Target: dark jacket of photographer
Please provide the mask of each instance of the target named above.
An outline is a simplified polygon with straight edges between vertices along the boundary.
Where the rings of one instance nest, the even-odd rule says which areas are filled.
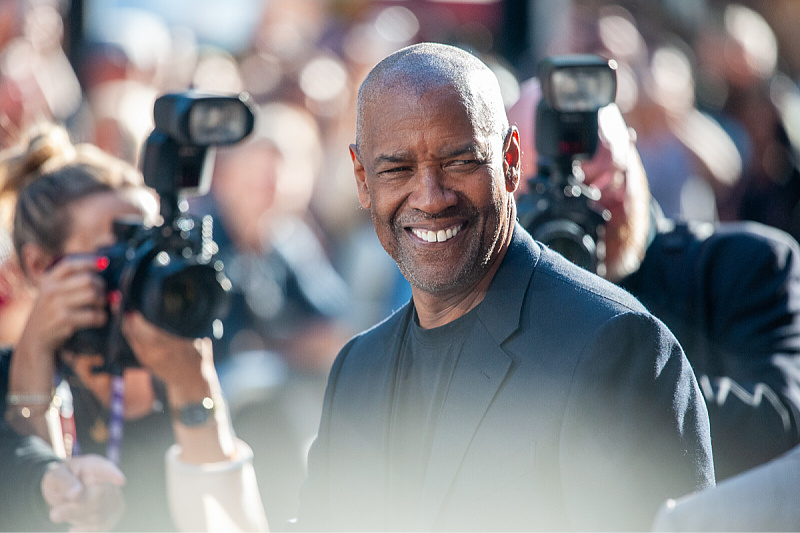
[[[48,508],[42,495],[41,482],[49,464],[59,460],[48,443],[35,436],[23,436],[16,433],[4,420],[0,420],[0,504],[3,508],[0,512],[0,531],[52,531],[64,530],[63,526],[53,524],[48,518]],[[5,413],[5,400],[7,393],[9,363],[11,351],[6,348],[0,348],[0,407]]]
[[[0,477],[0,501],[2,501],[2,512],[0,512],[0,531],[38,531],[63,530],[64,526],[53,524],[48,518],[48,507],[42,495],[41,483],[49,464],[59,460],[48,444],[37,436],[23,436],[18,434],[4,421],[0,421],[0,467],[3,473]]]
[[[54,525],[48,518],[48,509],[41,492],[41,481],[50,463],[58,460],[49,444],[35,436],[23,436],[16,433],[4,420],[0,420],[0,494],[2,509],[0,513],[0,531],[47,531],[64,529],[60,526]],[[0,408],[5,412],[10,356],[11,350],[7,348],[0,348]]]
[[[662,219],[639,270],[620,283],[669,326],[683,347],[696,373],[708,407],[717,481],[760,464],[784,452],[800,441],[800,250],[796,241],[786,233],[757,223],[730,223],[721,225],[676,223]]]
[[[163,457],[174,440],[169,416],[163,408],[166,401],[163,386],[154,382],[158,398],[152,414],[125,423],[121,451],[120,469],[125,473],[127,480],[124,490],[126,505],[125,512],[115,531],[173,531],[174,527],[169,511],[166,488],[164,481],[166,475]],[[56,460],[49,445],[37,437],[20,437],[4,424],[0,429],[0,461],[13,455],[14,461],[10,464],[0,463],[3,481],[0,485],[0,493],[16,494],[12,501],[20,500],[18,509],[27,509],[28,517],[7,511],[10,500],[2,499],[0,530],[12,530],[31,528],[35,530],[64,529],[61,525],[54,525],[47,520],[47,510],[41,495],[40,484],[45,463]],[[72,388],[77,435],[81,453],[105,454],[108,434],[108,410],[86,389],[81,386],[75,377],[62,368],[61,372]],[[9,365],[13,352],[9,347],[0,348],[0,414],[6,411],[6,397],[9,379]],[[21,485],[11,485],[13,471],[25,476],[25,483],[15,480]],[[30,508],[42,509],[39,515],[32,514]],[[37,516],[43,516],[45,521],[33,519]],[[8,487],[20,486],[21,491]],[[15,447],[17,451],[5,451]],[[38,496],[32,496],[38,490]]]

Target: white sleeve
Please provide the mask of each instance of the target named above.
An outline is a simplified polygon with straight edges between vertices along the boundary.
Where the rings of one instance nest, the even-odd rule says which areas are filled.
[[[245,442],[235,439],[236,455],[231,461],[193,465],[180,460],[181,448],[176,444],[172,445],[166,455],[166,482],[171,513],[176,527],[180,531],[202,532],[268,531],[268,526],[253,466],[253,452]]]

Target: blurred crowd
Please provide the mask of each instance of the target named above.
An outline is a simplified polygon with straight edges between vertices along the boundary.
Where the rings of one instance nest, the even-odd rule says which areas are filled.
[[[193,213],[215,215],[215,237],[234,288],[234,305],[214,350],[224,391],[229,396],[236,432],[254,448],[257,473],[285,480],[262,490],[270,523],[291,518],[308,448],[315,434],[328,367],[349,336],[381,320],[408,299],[411,291],[390,257],[380,247],[367,212],[359,208],[347,146],[354,141],[356,90],[370,68],[385,55],[414,42],[433,41],[457,45],[472,51],[496,71],[508,108],[518,100],[522,83],[534,75],[537,61],[548,54],[597,53],[617,60],[618,106],[633,129],[654,197],[668,217],[714,221],[754,219],[800,237],[800,52],[794,32],[800,20],[800,3],[793,0],[690,1],[512,0],[457,1],[411,0],[293,0],[179,1],[0,0],[0,147],[12,146],[28,126],[44,119],[65,125],[75,142],[89,142],[137,166],[153,121],[153,103],[159,94],[190,89],[229,93],[248,92],[260,106],[254,133],[242,143],[217,150],[210,191],[188,202]],[[29,296],[20,279],[7,235],[0,235],[0,343],[14,343]],[[535,161],[523,159],[528,179],[536,173]],[[4,225],[8,210],[0,205]]]

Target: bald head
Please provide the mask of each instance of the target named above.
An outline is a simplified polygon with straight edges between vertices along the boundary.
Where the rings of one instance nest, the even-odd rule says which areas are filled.
[[[447,87],[451,88],[475,120],[477,128],[486,130],[487,134],[498,134],[503,138],[508,130],[508,121],[499,85],[496,76],[485,64],[473,55],[457,47],[433,43],[423,43],[404,48],[388,56],[375,66],[361,85],[358,95],[356,146],[361,146],[366,121],[374,103],[389,93],[402,91],[406,94],[422,95],[432,90]]]

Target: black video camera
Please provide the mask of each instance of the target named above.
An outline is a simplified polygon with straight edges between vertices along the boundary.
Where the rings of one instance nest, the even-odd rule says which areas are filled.
[[[577,265],[601,275],[605,274],[605,224],[611,215],[595,205],[600,196],[598,190],[585,184],[580,162],[589,158],[596,152],[598,141],[598,110],[614,101],[616,94],[616,63],[594,55],[566,55],[546,58],[539,63],[538,74],[543,96],[536,109],[535,127],[538,173],[528,181],[529,191],[520,197],[518,207],[520,223],[534,238],[563,255]]]
[[[198,219],[185,214],[185,202],[181,196],[191,192],[204,192],[208,188],[209,173],[203,171],[210,146],[236,144],[252,132],[255,121],[254,105],[249,95],[223,96],[186,92],[159,96],[154,105],[155,128],[145,143],[142,170],[145,182],[159,194],[162,222],[159,226],[148,227],[143,223],[118,220],[114,222],[115,244],[97,251],[98,270],[105,281],[108,294],[119,297],[118,311],[113,311],[108,304],[109,320],[104,327],[80,330],[65,343],[64,348],[77,353],[100,353],[105,355],[104,364],[98,370],[118,374],[125,368],[138,365],[131,349],[120,332],[121,318],[126,310],[138,310],[152,323],[176,335],[192,338],[208,335],[215,320],[223,318],[228,311],[230,283],[224,274],[222,263],[215,258],[217,247],[212,238],[212,218],[208,216]]]

